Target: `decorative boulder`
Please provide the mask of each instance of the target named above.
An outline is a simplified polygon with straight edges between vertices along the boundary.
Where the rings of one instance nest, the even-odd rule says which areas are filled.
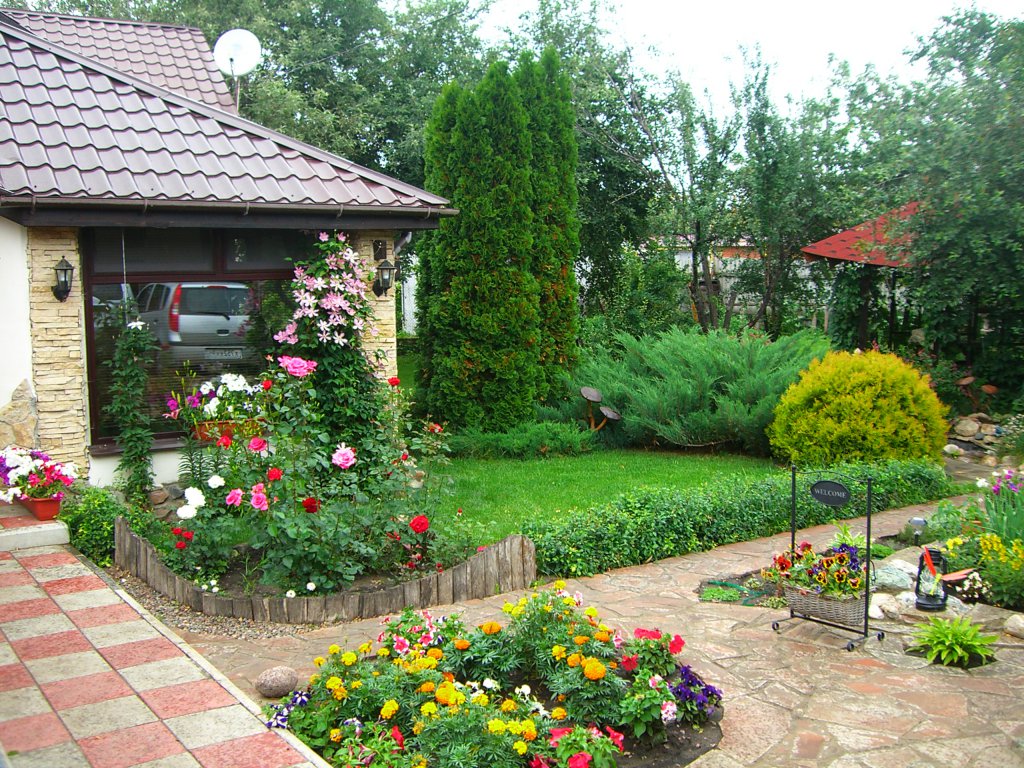
[[[1024,639],[1024,615],[1014,613],[1007,619],[1004,629],[1006,633],[1018,638]]]
[[[900,569],[888,564],[887,564],[876,569],[873,580],[876,587],[885,590],[901,591],[912,589],[914,585],[914,579],[907,573]]]
[[[266,670],[257,677],[254,686],[259,693],[266,698],[273,699],[278,699],[290,693],[296,689],[298,682],[298,674],[295,669],[285,666],[277,666]]]

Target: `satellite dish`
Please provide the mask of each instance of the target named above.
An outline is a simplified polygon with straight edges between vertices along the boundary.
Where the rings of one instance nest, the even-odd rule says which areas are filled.
[[[243,29],[232,29],[221,35],[214,47],[213,54],[215,62],[222,73],[236,79],[249,73],[260,64],[262,56],[261,44],[256,36],[250,31]]]

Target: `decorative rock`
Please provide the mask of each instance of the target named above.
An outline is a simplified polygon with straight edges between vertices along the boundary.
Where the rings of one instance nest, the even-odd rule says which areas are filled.
[[[995,423],[992,417],[988,414],[981,412],[975,412],[966,417],[982,424],[991,424]]]
[[[149,492],[149,500],[152,505],[157,505],[162,504],[169,499],[169,494],[166,489],[159,487]]]
[[[184,497],[184,490],[177,484],[172,483],[164,486],[165,489],[168,493],[171,499],[180,499]]]
[[[31,447],[36,446],[38,419],[36,405],[36,399],[32,394],[27,378],[17,386],[12,394],[10,402],[0,408],[0,445],[17,445]]]
[[[1006,621],[1004,628],[1006,633],[1015,637],[1024,639],[1024,615],[1017,613],[1010,616]]]
[[[899,591],[912,589],[914,581],[912,577],[901,569],[890,564],[886,564],[876,569],[873,580],[876,587],[883,590]]]
[[[998,459],[993,455],[987,455],[982,458],[980,463],[984,465],[984,466],[995,467],[998,465]]]
[[[893,595],[886,593],[876,593],[871,596],[871,602],[869,606],[869,617],[878,620],[885,618],[898,618],[900,612],[898,603]]]
[[[962,418],[957,421],[954,427],[954,432],[959,436],[965,438],[973,438],[979,432],[980,426],[979,422],[971,418]]]
[[[964,454],[964,450],[960,447],[954,444],[950,443],[945,445],[943,449],[943,453],[950,456],[961,456]]]
[[[276,666],[268,669],[261,673],[254,682],[254,686],[259,693],[266,698],[275,699],[281,698],[295,690],[298,683],[298,674],[295,669],[285,666]]]

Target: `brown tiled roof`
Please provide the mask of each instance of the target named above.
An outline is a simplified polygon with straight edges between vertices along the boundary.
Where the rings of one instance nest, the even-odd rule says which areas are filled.
[[[863,263],[876,266],[897,267],[906,267],[911,265],[908,259],[904,254],[886,248],[886,246],[906,244],[906,235],[900,235],[895,239],[889,239],[889,228],[895,222],[906,220],[918,211],[918,202],[911,202],[878,217],[803,248],[802,252],[811,259],[815,257],[828,259]]]
[[[189,98],[232,112],[237,112],[230,91],[213,58],[212,52],[202,32],[196,28],[33,12],[2,8],[1,13],[37,36],[113,68]]]
[[[82,56],[0,20],[0,209],[20,206],[108,206],[129,203],[181,208],[232,209],[259,212],[352,212],[418,215],[425,219],[453,213],[446,200],[211,106],[196,102]]]

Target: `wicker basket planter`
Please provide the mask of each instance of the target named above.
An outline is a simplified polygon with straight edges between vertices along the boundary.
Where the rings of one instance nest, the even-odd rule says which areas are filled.
[[[841,625],[855,627],[863,624],[865,613],[865,592],[840,599],[829,595],[822,595],[788,584],[783,584],[784,593],[790,608],[793,612]]]

